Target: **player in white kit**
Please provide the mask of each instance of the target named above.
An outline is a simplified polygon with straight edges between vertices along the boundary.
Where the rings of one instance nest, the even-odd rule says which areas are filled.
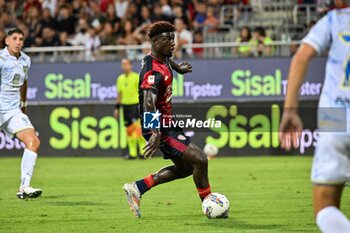
[[[340,210],[340,203],[342,191],[345,183],[350,180],[350,84],[350,8],[331,11],[321,19],[317,23],[303,40],[301,46],[293,58],[290,67],[287,91],[284,106],[284,110],[280,127],[280,135],[281,146],[288,150],[293,147],[297,148],[299,145],[299,139],[302,129],[302,122],[297,112],[298,104],[298,93],[311,59],[317,55],[329,49],[328,58],[326,66],[324,84],[319,103],[318,110],[318,126],[320,133],[316,148],[312,166],[311,178],[313,185],[313,195],[315,216],[317,225],[321,231],[327,233],[350,232],[350,224],[349,220]]]
[[[5,38],[6,47],[0,51],[0,130],[3,130],[8,136],[12,138],[16,137],[25,144],[26,147],[23,154],[21,165],[21,182],[17,197],[21,199],[31,198],[35,198],[41,195],[42,190],[33,188],[29,185],[33,174],[38,152],[40,141],[36,134],[35,130],[28,117],[25,113],[26,109],[26,99],[28,70],[31,65],[30,57],[21,51],[24,43],[24,34],[19,28],[13,28],[8,31],[6,39]]]

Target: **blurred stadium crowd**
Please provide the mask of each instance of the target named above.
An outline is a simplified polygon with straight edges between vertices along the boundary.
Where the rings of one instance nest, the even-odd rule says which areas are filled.
[[[274,55],[274,48],[268,44],[275,40],[299,40],[308,28],[317,18],[321,14],[332,8],[345,6],[342,0],[331,1],[323,0],[274,0],[209,0],[205,1],[195,0],[161,0],[157,1],[145,0],[0,0],[0,46],[4,47],[4,38],[8,29],[17,26],[26,34],[25,47],[78,46],[83,46],[92,53],[103,45],[145,45],[149,44],[146,33],[150,24],[159,20],[166,20],[175,24],[177,31],[175,57],[203,57],[204,48],[181,48],[186,44],[213,42],[243,42],[247,44],[230,50],[242,56],[265,56]],[[294,12],[308,12],[307,20],[299,22]],[[289,23],[294,20],[293,25],[298,25],[295,30],[291,27],[285,32],[287,19]],[[133,59],[137,59],[138,55],[131,52],[127,56]],[[285,34],[278,28],[283,26]]]

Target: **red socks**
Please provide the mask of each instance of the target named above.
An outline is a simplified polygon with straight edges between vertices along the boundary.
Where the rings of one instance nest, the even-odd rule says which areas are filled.
[[[144,178],[144,182],[145,182],[147,187],[150,189],[154,186],[155,186],[155,182],[154,181],[153,176],[151,173],[150,175]]]
[[[210,185],[206,188],[197,188],[197,190],[202,201],[203,201],[205,197],[211,193],[211,190]]]
[[[144,178],[137,181],[136,180],[136,184],[138,188],[141,193],[142,194],[143,194],[149,190],[154,186],[155,186],[155,182],[154,181],[153,176],[152,174]]]

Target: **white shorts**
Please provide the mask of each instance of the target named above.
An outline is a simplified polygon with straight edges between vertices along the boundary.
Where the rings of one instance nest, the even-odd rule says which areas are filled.
[[[311,180],[314,184],[329,185],[341,184],[346,182],[350,180],[350,135],[333,133],[320,133],[320,134],[315,151],[315,154],[313,160],[311,175]]]
[[[23,113],[20,109],[14,109],[16,110],[12,110],[5,112],[0,112],[0,130],[4,131],[8,137],[13,138],[14,138],[17,133],[25,129],[31,128],[34,129],[34,128],[29,119],[27,115]]]

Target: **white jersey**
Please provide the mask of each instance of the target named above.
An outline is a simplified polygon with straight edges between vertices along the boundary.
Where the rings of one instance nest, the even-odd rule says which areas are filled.
[[[331,11],[316,23],[316,24],[310,31],[303,40],[303,43],[306,43],[312,46],[319,54],[328,49],[329,49],[325,72],[325,79],[318,107],[318,127],[321,132],[343,132],[350,133],[350,48],[350,8],[345,8]]]
[[[21,52],[21,55],[18,59],[12,55],[11,56],[6,46],[3,50],[0,50],[0,112],[6,112],[17,108],[18,109],[20,105],[20,89],[24,82],[28,76],[28,69],[30,68],[31,64],[30,58],[25,53]]]
[[[319,53],[321,53],[327,49],[329,49],[328,59],[326,66],[324,86],[320,98],[319,107],[345,107],[350,108],[350,28],[350,8],[345,8],[331,11],[316,23],[316,24],[310,31],[303,40],[303,43],[306,43],[310,45]]]

